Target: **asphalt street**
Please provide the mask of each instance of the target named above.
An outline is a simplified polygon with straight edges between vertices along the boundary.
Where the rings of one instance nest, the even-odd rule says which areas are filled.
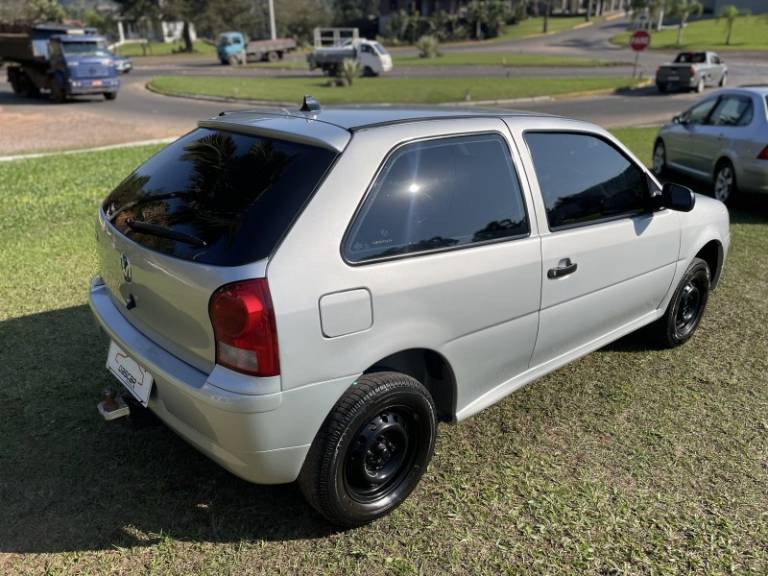
[[[248,104],[202,101],[157,95],[145,89],[146,82],[156,75],[238,75],[255,76],[308,74],[302,70],[278,70],[252,67],[238,68],[222,66],[210,56],[134,58],[135,71],[122,77],[123,86],[116,102],[107,102],[99,98],[81,98],[63,105],[52,104],[46,99],[30,100],[16,97],[3,77],[0,81],[0,155],[51,149],[74,148],[179,135],[192,128],[198,120],[215,115],[224,110],[254,107]],[[629,93],[576,98],[515,102],[501,107],[569,116],[594,122],[609,127],[658,124],[667,121],[700,97],[695,94],[657,94],[654,87]],[[474,44],[446,47],[445,51],[497,51],[584,56],[626,63],[632,59],[631,51],[611,45],[608,38],[625,28],[626,22],[617,21],[552,35],[504,43]],[[502,75],[511,80],[516,76],[543,75],[592,75],[596,74],[629,75],[632,69],[624,65],[596,68],[513,68],[475,66],[451,68],[450,73],[456,75]],[[729,84],[734,85],[768,80],[768,58],[736,53],[724,55],[729,67]],[[673,57],[670,53],[649,52],[641,54],[641,64],[647,77],[659,65]],[[395,70],[397,75],[444,75],[447,68],[420,67]]]

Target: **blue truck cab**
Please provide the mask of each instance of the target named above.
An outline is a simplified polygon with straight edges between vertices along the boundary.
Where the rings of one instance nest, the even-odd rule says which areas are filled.
[[[25,96],[36,96],[42,91],[49,91],[52,99],[59,102],[76,95],[101,94],[108,100],[114,100],[120,87],[115,61],[104,37],[96,34],[94,28],[74,29],[65,26],[48,24],[35,26],[19,34],[0,34],[0,57],[11,63],[7,68],[8,80],[15,93]]]
[[[217,54],[218,58],[222,64],[232,63],[236,60],[244,59],[246,44],[246,39],[242,33],[233,31],[231,32],[225,32],[220,34],[217,40]]]

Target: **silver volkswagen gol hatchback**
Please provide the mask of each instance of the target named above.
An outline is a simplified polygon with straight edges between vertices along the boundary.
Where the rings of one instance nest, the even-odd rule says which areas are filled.
[[[647,324],[650,336],[667,347],[682,344],[695,332],[730,245],[728,214],[723,204],[676,185],[661,187],[649,171],[606,131],[587,123],[547,116],[476,110],[339,109],[322,111],[309,99],[297,113],[236,112],[209,119],[140,166],[108,196],[99,210],[97,236],[101,274],[92,281],[89,304],[111,340],[106,366],[132,395],[186,440],[236,475],[256,483],[298,482],[309,502],[330,521],[347,527],[363,524],[394,510],[414,489],[433,455],[437,421],[456,422],[472,416],[526,384]]]
[[[654,145],[653,166],[655,173],[661,174],[668,169],[677,170],[697,178],[714,183],[714,197],[724,202],[731,202],[739,190],[768,194],[768,86],[721,90],[702,100],[661,128]]]

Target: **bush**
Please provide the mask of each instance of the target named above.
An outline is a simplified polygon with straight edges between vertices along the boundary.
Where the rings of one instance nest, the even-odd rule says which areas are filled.
[[[359,76],[360,70],[359,64],[357,60],[349,59],[348,58],[343,60],[341,70],[341,77],[345,86],[352,86],[355,79]]]
[[[425,35],[420,37],[416,44],[420,58],[434,58],[440,55],[439,48],[439,41],[435,36],[429,35]]]

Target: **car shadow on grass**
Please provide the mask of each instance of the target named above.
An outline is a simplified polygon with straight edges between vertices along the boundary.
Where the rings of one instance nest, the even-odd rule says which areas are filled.
[[[96,326],[86,305],[0,321],[0,435],[0,498],[4,515],[0,527],[0,552],[43,552],[80,551],[150,545],[166,537],[183,540],[223,542],[246,540],[282,540],[320,538],[335,531],[308,507],[295,486],[259,486],[240,480],[194,450],[162,424],[137,427],[124,419],[109,423],[98,417],[95,407],[103,387],[114,384],[104,367],[108,341]]]

